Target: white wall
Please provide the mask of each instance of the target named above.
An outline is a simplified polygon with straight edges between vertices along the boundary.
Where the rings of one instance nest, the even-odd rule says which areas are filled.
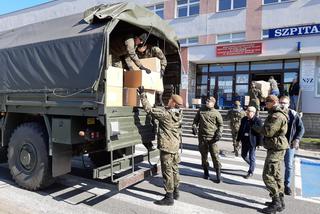
[[[320,23],[320,0],[295,0],[297,1],[292,1],[284,3],[279,4],[263,5],[262,8],[262,28],[267,29],[281,27],[301,25],[305,24],[316,23],[314,22]]]

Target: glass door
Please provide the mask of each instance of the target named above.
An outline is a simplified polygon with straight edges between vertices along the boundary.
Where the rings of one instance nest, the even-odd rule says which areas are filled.
[[[233,76],[218,76],[217,89],[218,87],[217,96],[217,102],[220,109],[225,108],[229,108],[233,106],[232,100],[233,96]]]

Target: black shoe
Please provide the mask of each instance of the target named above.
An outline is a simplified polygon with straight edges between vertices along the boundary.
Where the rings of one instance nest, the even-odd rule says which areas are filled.
[[[278,212],[280,212],[284,210],[285,208],[284,196],[283,193],[280,193],[279,195],[280,197],[281,209],[278,210]]]
[[[292,195],[292,192],[290,187],[285,187],[284,193],[286,194],[284,195]]]
[[[176,200],[178,200],[180,196],[179,191],[179,189],[177,188],[175,188],[173,194],[173,198]]]
[[[246,179],[248,179],[252,177],[253,175],[253,173],[249,172],[246,174],[248,175],[242,176]]]
[[[238,150],[234,150],[236,151],[234,152],[236,157],[240,156],[239,155],[239,154]]]
[[[281,204],[280,199],[279,197],[275,197],[271,200],[273,201],[268,205],[269,206],[261,210],[262,213],[272,214],[278,212],[280,212],[280,209],[282,212],[282,208]]]
[[[166,193],[164,198],[160,200],[154,201],[154,204],[162,206],[172,206],[174,203],[173,197],[173,193]]]
[[[209,171],[208,170],[204,170],[204,173],[203,178],[205,179],[209,179]]]

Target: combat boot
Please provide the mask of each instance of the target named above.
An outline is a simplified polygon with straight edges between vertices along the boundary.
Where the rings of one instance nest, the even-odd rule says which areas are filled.
[[[166,193],[164,198],[160,200],[155,201],[154,204],[156,204],[162,206],[172,206],[174,204],[173,193]]]
[[[179,191],[179,189],[178,188],[174,188],[173,197],[175,200],[178,200],[180,196]]]
[[[284,210],[285,208],[284,196],[283,193],[280,193],[279,197],[280,195],[280,200],[281,208],[280,208],[276,211],[280,212]],[[270,206],[273,202],[273,201],[269,202],[265,202],[266,207],[267,206]]]
[[[203,177],[204,179],[208,179],[209,177],[209,173],[208,169],[204,169],[204,173]]]
[[[273,214],[274,214],[278,211],[279,213],[281,209],[282,212],[282,209],[281,202],[279,197],[276,196],[272,198],[272,202],[268,205],[269,206],[261,210],[262,213]]]
[[[217,169],[216,170],[216,178],[215,183],[220,183],[222,178],[221,177],[221,169],[219,168]]]

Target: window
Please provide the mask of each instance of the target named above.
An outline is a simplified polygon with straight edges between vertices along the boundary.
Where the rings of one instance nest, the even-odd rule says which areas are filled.
[[[295,60],[285,60],[285,63],[284,68],[287,69],[299,69],[300,65],[299,60],[297,59],[293,59]]]
[[[157,5],[153,5],[146,8],[150,10],[152,11],[162,18],[164,18],[164,4],[155,4]]]
[[[185,46],[194,45],[198,44],[199,40],[199,38],[197,37],[189,37],[191,38],[187,38],[181,39],[179,41],[181,46]]]
[[[178,0],[177,3],[177,17],[183,17],[187,16],[198,15],[200,10],[200,0]]]
[[[264,0],[264,4],[267,4],[278,3],[291,1],[293,0]]]
[[[218,35],[217,37],[217,41],[218,45],[220,43],[225,43],[240,42],[245,41],[245,33],[243,32],[239,32],[241,33],[224,34]]]
[[[262,33],[262,39],[268,39],[269,37],[269,30],[267,29],[268,30],[263,30]]]
[[[226,64],[214,64],[210,65],[209,70],[209,72],[214,72],[212,73],[221,72],[231,72],[235,71],[235,64],[233,63],[230,63]]]
[[[248,0],[219,0],[218,9],[218,11],[233,10],[233,9],[244,8],[246,7],[246,1]]]
[[[246,63],[237,63],[236,66],[236,71],[249,71],[249,63],[245,62]]]
[[[283,65],[282,62],[283,61],[265,61],[261,62],[252,62],[251,65],[251,70],[281,70]]]
[[[236,83],[239,84],[247,84],[249,82],[249,78],[248,74],[237,74],[236,77]]]

